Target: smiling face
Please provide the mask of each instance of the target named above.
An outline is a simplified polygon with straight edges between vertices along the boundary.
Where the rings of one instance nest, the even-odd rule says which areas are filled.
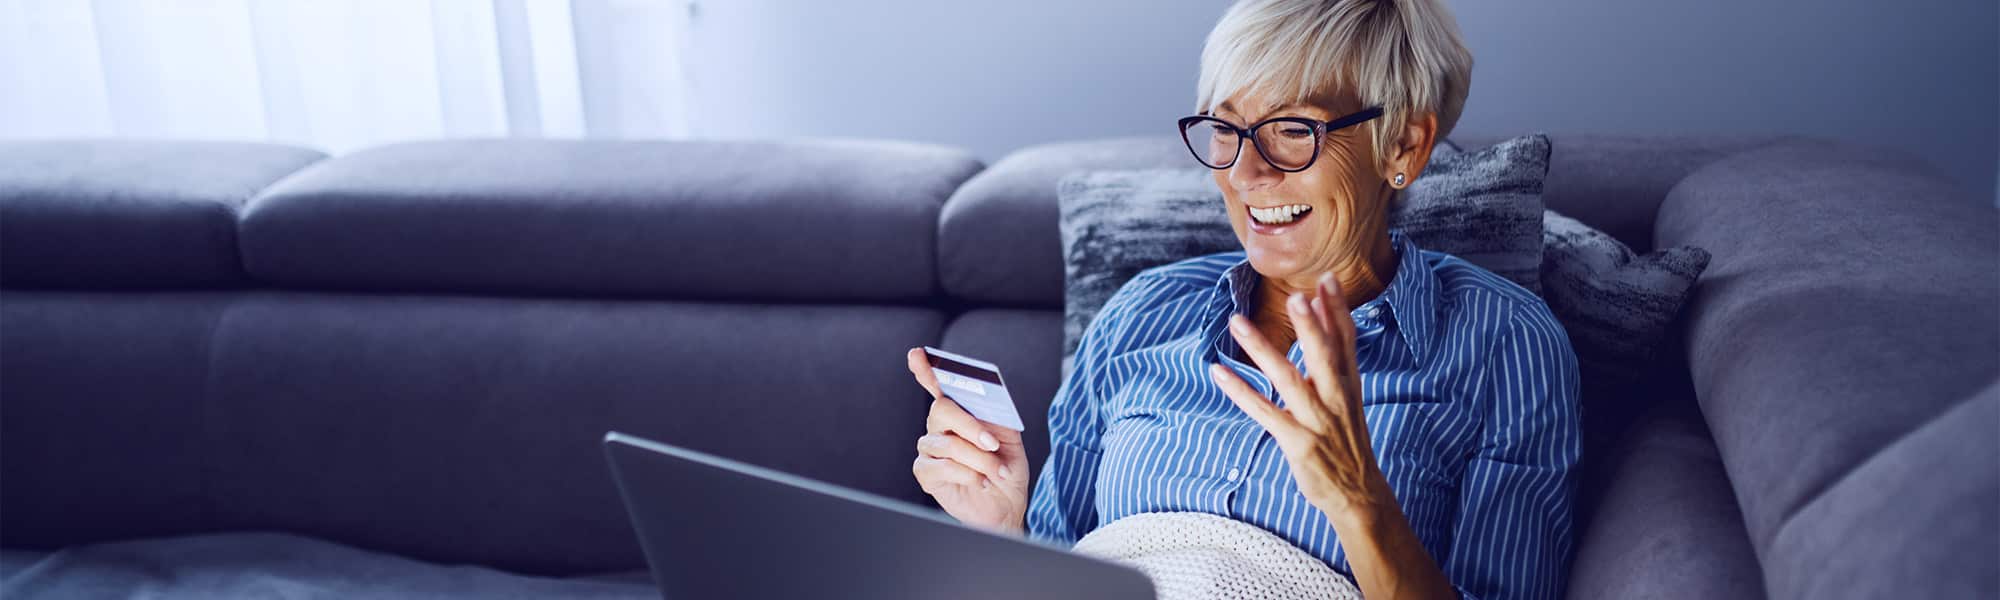
[[[1379,171],[1370,133],[1375,121],[1335,131],[1323,137],[1317,160],[1300,172],[1288,173],[1274,168],[1248,139],[1243,140],[1241,154],[1230,168],[1213,171],[1217,186],[1222,190],[1230,222],[1254,269],[1263,276],[1288,282],[1295,289],[1309,289],[1320,273],[1348,273],[1370,261],[1369,249],[1385,238],[1393,190]],[[1217,106],[1214,116],[1243,128],[1272,117],[1297,116],[1326,122],[1362,109],[1358,103],[1327,98],[1303,103],[1271,102],[1264,96],[1246,93],[1234,96]]]

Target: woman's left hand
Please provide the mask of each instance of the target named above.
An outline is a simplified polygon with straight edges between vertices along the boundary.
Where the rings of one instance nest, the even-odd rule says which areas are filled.
[[[1218,363],[1209,365],[1211,376],[1233,402],[1269,431],[1284,453],[1301,493],[1331,518],[1354,514],[1356,509],[1395,505],[1394,495],[1375,460],[1363,414],[1360,379],[1355,358],[1356,330],[1334,277],[1330,274],[1321,277],[1315,299],[1296,293],[1285,304],[1305,357],[1306,374],[1302,376],[1282,351],[1239,314],[1229,317],[1232,334],[1287,403],[1282,409],[1225,366]]]

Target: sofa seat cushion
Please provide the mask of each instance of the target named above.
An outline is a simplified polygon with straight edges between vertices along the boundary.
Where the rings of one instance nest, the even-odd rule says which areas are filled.
[[[1567,597],[1578,599],[1620,598],[1643,599],[1763,599],[1762,575],[1720,458],[1690,394],[1671,399],[1663,395],[1627,425],[1594,437],[1600,442],[1586,447],[1576,529],[1578,536]]]
[[[253,276],[283,286],[350,290],[697,299],[853,301],[926,299],[937,289],[934,246],[938,212],[949,194],[982,166],[961,150],[898,142],[722,142],[507,140],[408,143],[365,150],[323,162],[259,196],[245,210],[241,225],[245,266]]]
[[[660,596],[649,580],[627,576],[572,578],[555,578],[520,575],[479,566],[434,564],[290,534],[265,532],[232,532],[179,537],[145,539],[76,546],[45,553],[9,550],[0,556],[5,575],[0,595],[13,600],[48,598],[114,598],[197,599],[266,597],[298,599],[321,598],[551,598],[652,599]]]
[[[246,143],[136,141],[34,141],[0,143],[0,284],[12,288],[180,288],[231,285],[244,280],[237,249],[236,214],[242,204],[271,183],[325,157],[317,151],[279,145]]]

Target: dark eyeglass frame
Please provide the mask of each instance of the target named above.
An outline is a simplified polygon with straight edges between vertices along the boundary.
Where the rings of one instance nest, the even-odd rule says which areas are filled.
[[[1240,156],[1244,139],[1248,138],[1257,147],[1260,157],[1268,164],[1281,172],[1292,173],[1303,171],[1316,163],[1326,136],[1334,132],[1380,117],[1384,110],[1379,106],[1374,106],[1328,121],[1323,121],[1302,117],[1276,117],[1257,122],[1246,128],[1236,126],[1219,118],[1206,113],[1181,118],[1178,122],[1184,145],[1201,164],[1216,171],[1231,168]],[[1286,122],[1297,123],[1311,128],[1314,132],[1313,154],[1302,166],[1295,168],[1286,168],[1271,161],[1268,153],[1255,132],[1266,125],[1275,122]],[[1195,148],[1187,132],[1194,125],[1211,121],[1237,133],[1237,145],[1228,162],[1219,166],[1208,163]]]

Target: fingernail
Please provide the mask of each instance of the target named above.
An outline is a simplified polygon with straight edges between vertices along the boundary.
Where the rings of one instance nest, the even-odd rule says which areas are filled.
[[[1301,313],[1305,312],[1305,300],[1303,295],[1299,293],[1294,293],[1288,298],[1287,305],[1288,309],[1294,312]]]
[[[1000,467],[998,472],[1000,477],[1003,479],[1011,479],[1012,476],[1010,467],[1004,466]]]
[[[1220,379],[1222,375],[1222,366],[1218,363],[1209,363],[1207,369],[1212,378]]]
[[[1233,330],[1239,333],[1246,333],[1248,328],[1247,320],[1243,318],[1240,314],[1233,314],[1230,318],[1230,325]]]
[[[980,436],[980,443],[982,448],[989,451],[994,451],[999,448],[999,444],[996,438],[991,433],[982,432]]]

